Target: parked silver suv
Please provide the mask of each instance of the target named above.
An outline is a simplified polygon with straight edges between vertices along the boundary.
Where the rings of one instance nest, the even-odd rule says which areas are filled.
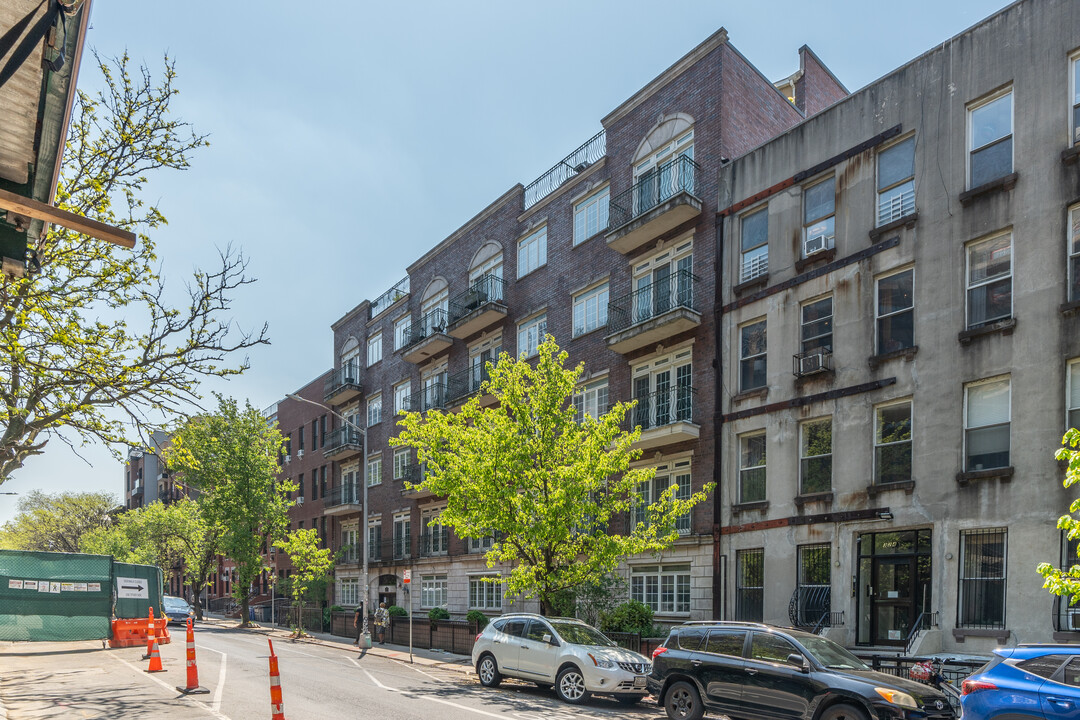
[[[647,694],[646,679],[652,669],[650,661],[643,655],[621,648],[592,626],[573,618],[546,618],[539,615],[522,613],[504,615],[490,623],[477,637],[472,654],[472,659],[481,683],[489,688],[498,686],[503,677],[513,677],[533,682],[544,689],[553,686],[560,700],[574,704],[583,703],[592,693],[613,695],[618,701],[628,704],[636,703]]]

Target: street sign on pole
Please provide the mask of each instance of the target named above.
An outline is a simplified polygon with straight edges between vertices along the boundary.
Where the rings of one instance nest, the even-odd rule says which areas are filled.
[[[411,569],[407,569],[403,571],[403,583],[408,585],[411,581]]]

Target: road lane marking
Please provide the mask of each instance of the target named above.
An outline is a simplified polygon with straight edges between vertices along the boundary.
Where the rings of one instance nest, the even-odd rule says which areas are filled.
[[[156,683],[171,693],[176,692],[176,689],[154,675],[148,675],[142,670],[126,660],[115,655],[107,655],[110,657],[126,665],[139,675]],[[232,720],[228,716],[202,702],[188,696],[181,694],[178,699],[185,700],[199,707],[220,720]]]

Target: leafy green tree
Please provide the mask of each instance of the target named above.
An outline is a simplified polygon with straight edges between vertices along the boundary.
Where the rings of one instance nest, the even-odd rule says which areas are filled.
[[[114,496],[108,493],[78,493],[66,492],[54,495],[35,490],[18,500],[18,514],[0,529],[0,548],[23,550],[66,552],[81,552],[84,539],[91,532],[112,525],[121,508]]]
[[[304,635],[302,604],[307,594],[315,584],[325,580],[328,574],[333,568],[335,560],[333,551],[328,548],[320,548],[318,531],[314,528],[297,530],[290,533],[283,539],[276,541],[275,545],[288,554],[293,567],[290,579],[290,587],[293,604],[297,609],[298,622],[297,635]]]
[[[489,567],[508,562],[512,568],[507,578],[491,578],[491,582],[505,581],[507,594],[538,598],[543,612],[548,615],[560,590],[576,588],[614,570],[625,556],[667,549],[678,537],[676,520],[706,498],[710,486],[685,498],[676,498],[677,487],[669,487],[643,512],[644,519],[627,527],[616,521],[630,515],[639,501],[638,488],[653,478],[655,470],[629,467],[642,453],[631,446],[640,436],[640,428],[625,433],[620,426],[632,403],[617,403],[605,416],[577,421],[571,398],[578,389],[583,366],[565,368],[567,356],[549,335],[541,346],[535,363],[503,354],[497,364],[488,366],[490,377],[484,388],[498,400],[498,406],[484,409],[475,396],[457,413],[407,413],[398,423],[404,429],[390,444],[414,448],[427,473],[417,487],[448,499],[439,521],[465,539],[496,538],[486,557]]]
[[[1065,597],[1070,604],[1080,603],[1080,560],[1073,558],[1070,567],[1060,568],[1048,562],[1039,563],[1037,570],[1044,579],[1044,586],[1051,594]],[[1057,450],[1055,457],[1060,461],[1067,463],[1066,476],[1063,482],[1065,488],[1069,488],[1080,480],[1080,432],[1073,427],[1063,437],[1063,447]],[[1080,498],[1076,498],[1070,505],[1068,514],[1063,515],[1058,519],[1057,527],[1066,531],[1067,539],[1071,541],[1080,539],[1080,520],[1075,516],[1080,515]]]
[[[181,476],[183,483],[200,491],[200,509],[211,532],[218,540],[217,550],[236,563],[237,579],[233,586],[233,596],[241,606],[243,627],[249,624],[249,604],[252,584],[265,568],[263,549],[284,538],[288,524],[288,508],[293,504],[288,495],[297,489],[296,483],[288,480],[276,481],[279,453],[284,443],[278,429],[248,402],[242,410],[235,401],[216,394],[218,405],[216,413],[191,417],[172,436],[172,443],[161,452],[167,465]]]
[[[28,249],[30,260],[24,278],[0,278],[0,485],[31,456],[42,454],[50,438],[73,444],[69,435],[126,447],[155,426],[154,418],[185,411],[198,397],[198,384],[206,377],[235,375],[248,367],[246,359],[229,365],[229,355],[268,342],[265,325],[257,332],[238,331],[228,317],[234,291],[249,283],[244,255],[229,248],[219,252],[221,262],[207,271],[197,270],[188,284],[188,301],[174,306],[158,272],[158,259],[149,232],[167,222],[157,206],[143,201],[150,173],[162,170],[185,170],[195,150],[207,145],[206,138],[173,115],[170,106],[176,94],[174,63],[166,57],[161,77],[155,78],[145,66],[134,69],[126,56],[108,61],[96,58],[105,86],[94,95],[78,92],[55,200],[56,207],[138,233],[137,247],[127,250],[56,226]]]

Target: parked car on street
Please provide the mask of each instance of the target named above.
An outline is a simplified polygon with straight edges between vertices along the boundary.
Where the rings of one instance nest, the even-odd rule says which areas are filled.
[[[503,677],[512,677],[533,682],[544,689],[554,686],[557,697],[573,705],[585,702],[591,694],[608,694],[624,704],[635,704],[647,694],[646,679],[652,666],[645,656],[618,646],[597,629],[577,619],[551,617],[521,613],[505,615],[493,621],[477,636],[472,653],[472,660],[481,683],[488,687],[498,687]]]
[[[1053,720],[1080,717],[1080,646],[1051,644],[1023,644],[1016,647],[993,650],[992,660],[963,681],[961,701],[963,720],[1036,720]]]
[[[716,621],[687,623],[673,628],[665,642],[653,652],[653,670],[647,683],[650,691],[672,720],[699,720],[706,711],[727,715],[735,720],[952,720],[955,716],[944,694],[927,685],[875,671],[843,647],[819,635],[757,623]]]
[[[194,618],[194,613],[192,608],[189,603],[182,598],[176,596],[164,595],[163,599],[164,613],[168,619],[167,624],[173,623],[186,624],[187,618]]]

